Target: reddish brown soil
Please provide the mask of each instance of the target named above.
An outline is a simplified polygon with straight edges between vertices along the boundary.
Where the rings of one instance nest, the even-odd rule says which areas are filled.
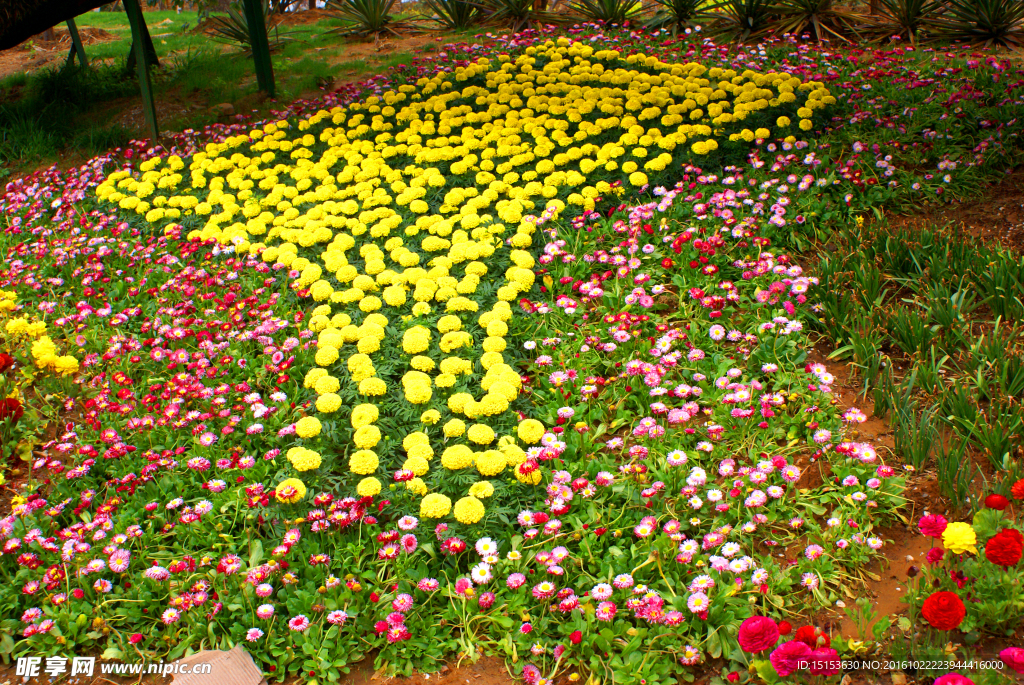
[[[0,78],[17,73],[63,64],[67,58],[71,45],[70,35],[66,27],[54,27],[54,40],[47,40],[40,34],[14,47],[0,52]],[[84,44],[89,45],[116,40],[116,36],[98,27],[79,27],[79,34]]]
[[[1008,248],[1024,249],[1024,170],[1015,170],[1005,176],[1003,180],[986,188],[982,197],[952,202],[912,215],[894,215],[889,217],[889,221],[896,226],[924,226],[950,223],[956,226],[963,226],[970,235],[986,241],[997,242]]]

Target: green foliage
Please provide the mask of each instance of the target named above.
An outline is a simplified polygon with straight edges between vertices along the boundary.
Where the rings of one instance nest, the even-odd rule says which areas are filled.
[[[944,15],[937,23],[937,36],[943,39],[981,44],[985,47],[999,46],[997,47],[1017,48],[1024,44],[1024,4],[1017,0],[949,0],[945,7]]]
[[[356,35],[371,38],[377,38],[384,34],[398,35],[399,31],[411,28],[407,22],[397,20],[393,14],[397,0],[331,0],[326,7],[333,11],[341,26],[332,31],[341,35]]]
[[[772,0],[719,0],[708,8],[715,16],[710,30],[712,34],[727,40],[734,40],[740,43],[763,36],[769,31],[776,14]]]
[[[577,0],[570,7],[587,20],[606,25],[622,25],[642,8],[639,0]]]
[[[835,7],[832,0],[780,0],[774,9],[778,17],[772,24],[772,29],[775,33],[801,35],[809,33],[813,40],[836,39],[845,41],[848,34],[856,34],[858,25],[864,21],[861,15]]]
[[[707,15],[698,11],[703,3],[702,0],[656,0],[658,8],[648,21],[647,26],[651,28],[670,28],[674,34],[688,26],[695,24],[698,19]]]
[[[428,18],[447,30],[458,31],[468,29],[481,19],[480,5],[472,0],[423,0],[422,5],[427,10],[426,14]]]
[[[549,24],[565,23],[567,17],[535,8],[535,0],[481,0],[480,6],[487,20],[501,25],[514,32]]]
[[[219,15],[210,16],[212,38],[217,41],[237,48],[247,55],[253,54],[248,23],[241,2],[237,0],[232,3],[227,12],[227,16]],[[272,52],[279,49],[292,39],[287,33],[282,34],[279,30],[280,14],[274,12],[272,7],[268,0],[264,0],[261,4],[270,48]]]
[[[879,7],[882,18],[882,25],[876,29],[878,34],[886,38],[897,35],[908,39],[912,44],[916,44],[919,34],[929,26],[942,7],[941,3],[934,0],[879,0]]]

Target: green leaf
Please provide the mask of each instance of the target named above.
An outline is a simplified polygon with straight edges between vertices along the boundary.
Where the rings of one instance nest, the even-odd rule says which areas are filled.
[[[194,638],[193,634],[188,634],[172,649],[168,655],[167,660],[172,661],[180,658],[188,648]]]
[[[757,660],[751,664],[761,679],[767,683],[774,683],[778,682],[779,677],[775,669],[768,660]]]
[[[117,648],[113,647],[109,647],[102,653],[101,658],[105,660],[119,660],[119,661],[124,659],[124,652]]]
[[[263,545],[260,540],[256,539],[250,543],[250,553],[249,562],[250,568],[255,567],[259,565],[264,555]]]

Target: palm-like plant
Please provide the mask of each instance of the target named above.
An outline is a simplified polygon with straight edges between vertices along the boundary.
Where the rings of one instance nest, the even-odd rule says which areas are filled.
[[[430,20],[449,30],[457,31],[466,29],[478,22],[481,16],[479,4],[470,0],[422,0],[423,7],[427,10],[424,14]]]
[[[746,42],[748,39],[760,37],[769,31],[774,14],[773,0],[719,0],[707,8],[713,21],[709,31],[714,35],[740,43]]]
[[[247,54],[251,54],[252,48],[247,20],[239,2],[232,2],[227,11],[227,16],[210,16],[212,25],[209,34],[213,40],[237,47]],[[269,0],[264,0],[262,6],[270,50],[274,51],[291,40],[288,34],[279,32],[280,15],[274,11],[270,4]]]
[[[511,31],[516,32],[547,24],[557,24],[566,22],[564,15],[555,14],[542,9],[535,0],[481,0],[480,9],[488,20],[508,27]]]
[[[662,28],[671,28],[674,33],[681,29],[694,23],[701,15],[699,8],[704,0],[655,0],[659,7],[647,23],[648,27],[653,29]]]
[[[883,23],[876,29],[878,33],[884,33],[885,38],[897,35],[905,38],[912,44],[916,44],[919,33],[932,23],[941,6],[940,2],[933,0],[877,0],[880,4],[880,13]]]
[[[833,6],[833,0],[779,0],[774,9],[776,17],[771,23],[771,30],[778,34],[800,35],[809,32],[816,41],[832,37],[848,42],[843,33],[848,32],[856,33],[856,26],[864,20],[859,14],[839,9]]]
[[[997,46],[1016,48],[1024,46],[1024,3],[1019,0],[947,0],[943,17],[935,22],[939,28],[938,35],[942,38],[982,44],[986,47]]]
[[[408,22],[397,21],[391,13],[397,0],[329,0],[326,7],[333,12],[341,25],[332,32],[344,35],[357,35],[375,38],[379,38],[381,34],[388,33],[396,36],[400,30],[412,28]]]
[[[569,7],[585,19],[608,26],[623,24],[641,8],[640,0],[577,0]]]

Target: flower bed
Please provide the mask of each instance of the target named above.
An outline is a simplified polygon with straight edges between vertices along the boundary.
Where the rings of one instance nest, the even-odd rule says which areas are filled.
[[[432,670],[454,652],[506,654],[530,684],[562,672],[644,683],[686,677],[705,659],[733,656],[743,620],[837,602],[848,570],[863,566],[884,544],[874,532],[902,502],[903,476],[868,444],[843,441],[843,423],[864,420],[859,410],[839,411],[826,367],[806,362],[815,280],[783,248],[815,212],[837,210],[832,187],[854,162],[820,171],[817,146],[788,134],[822,125],[835,98],[821,82],[785,71],[726,69],[540,38],[506,52],[461,62],[449,72],[418,71],[350,104],[338,103],[194,146],[195,140],[109,173],[109,159],[96,160],[64,198],[52,202],[39,187],[10,186],[6,202],[19,213],[11,227],[35,238],[15,247],[7,280],[21,307],[45,317],[53,349],[8,337],[11,352],[22,364],[78,376],[51,392],[62,422],[30,466],[40,481],[1,521],[4,606],[16,607],[5,651],[58,653],[97,648],[109,659],[135,653],[170,654],[243,642],[269,672],[335,681],[369,651],[393,671]]]

